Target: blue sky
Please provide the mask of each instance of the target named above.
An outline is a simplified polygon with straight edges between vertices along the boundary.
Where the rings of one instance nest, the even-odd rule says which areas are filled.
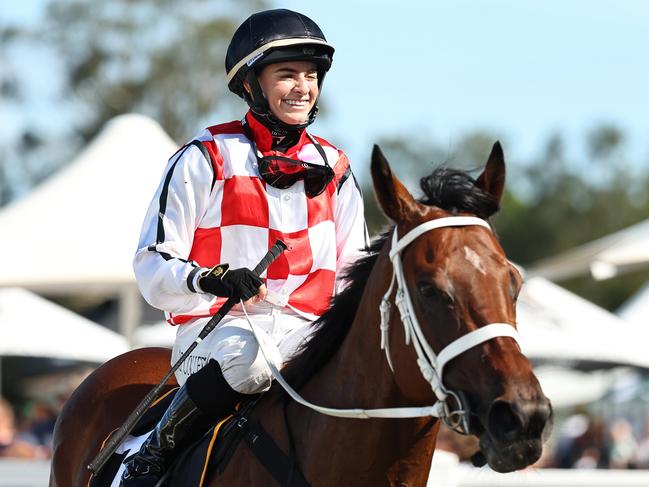
[[[501,136],[509,161],[527,160],[538,153],[548,135],[556,131],[565,134],[569,141],[568,149],[583,159],[583,142],[589,129],[601,123],[614,123],[628,134],[628,155],[638,163],[649,167],[649,2],[638,0],[428,0],[389,2],[384,0],[342,1],[313,1],[285,0],[271,5],[299,10],[316,20],[336,49],[333,67],[326,80],[323,96],[328,112],[315,125],[312,131],[332,140],[348,152],[360,178],[365,181],[371,145],[383,134],[411,134],[443,144],[451,152],[463,133],[487,128]],[[0,17],[32,19],[38,16],[44,0],[24,0],[0,7]]]
[[[509,160],[530,158],[537,153],[550,133],[561,131],[572,141],[568,149],[582,157],[584,136],[597,123],[615,123],[628,133],[628,154],[647,168],[649,161],[649,2],[638,0],[597,1],[567,0],[430,0],[390,2],[384,0],[312,2],[294,0],[274,3],[303,12],[316,20],[337,49],[323,95],[329,105],[329,118],[316,128],[340,142],[357,163],[367,159],[373,142],[383,133],[411,133],[448,145],[450,152],[462,133],[487,127],[502,135]]]

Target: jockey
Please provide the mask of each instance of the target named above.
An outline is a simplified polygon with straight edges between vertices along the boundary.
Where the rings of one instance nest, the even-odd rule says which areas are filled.
[[[367,242],[362,197],[345,154],[323,139],[307,133],[306,128],[315,120],[319,95],[325,75],[331,65],[334,50],[314,21],[303,15],[283,8],[254,13],[236,30],[228,48],[225,63],[229,89],[247,102],[249,110],[242,120],[209,127],[171,157],[145,219],[134,264],[138,285],[147,302],[164,311],[170,324],[179,325],[171,362],[175,363],[227,298],[242,300],[196,348],[175,374],[181,387],[153,432],[128,462],[120,486],[154,486],[183,445],[205,433],[211,425],[232,413],[239,402],[270,388],[272,376],[243,312],[243,305],[273,354],[272,360],[278,368],[294,354],[309,335],[311,322],[323,313],[341,284],[339,277],[342,266],[356,259]],[[278,238],[289,247],[260,277],[251,270]]]

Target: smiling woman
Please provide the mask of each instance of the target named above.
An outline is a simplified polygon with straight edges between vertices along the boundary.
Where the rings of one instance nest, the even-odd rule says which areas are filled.
[[[319,91],[317,67],[314,63],[303,61],[289,61],[270,65],[264,68],[258,77],[259,84],[265,96],[271,112],[281,121],[290,125],[302,124],[308,120],[309,113],[313,108],[318,98]],[[244,87],[250,94],[251,88],[248,82],[244,80]]]

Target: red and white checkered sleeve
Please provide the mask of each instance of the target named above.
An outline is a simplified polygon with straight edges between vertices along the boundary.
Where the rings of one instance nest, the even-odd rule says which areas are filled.
[[[348,173],[339,185],[334,217],[335,221],[337,253],[336,272],[336,292],[340,291],[345,285],[341,280],[341,273],[346,265],[354,262],[363,255],[362,249],[369,245],[369,238],[365,220],[362,192],[350,168]],[[343,153],[342,157],[346,157]]]
[[[137,251],[134,258],[133,266],[138,286],[145,300],[154,307],[176,314],[188,312],[213,297],[196,292],[195,283],[200,267],[189,259],[196,228],[207,210],[214,181],[214,171],[210,162],[196,145],[187,145],[170,159],[159,186],[148,209],[142,228]]]

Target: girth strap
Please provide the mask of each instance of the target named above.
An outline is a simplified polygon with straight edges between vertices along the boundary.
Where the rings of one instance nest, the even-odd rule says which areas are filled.
[[[293,459],[286,455],[260,425],[255,421],[242,417],[236,425],[243,431],[243,438],[247,445],[257,458],[278,483],[284,487],[309,487],[309,485],[297,467]]]

